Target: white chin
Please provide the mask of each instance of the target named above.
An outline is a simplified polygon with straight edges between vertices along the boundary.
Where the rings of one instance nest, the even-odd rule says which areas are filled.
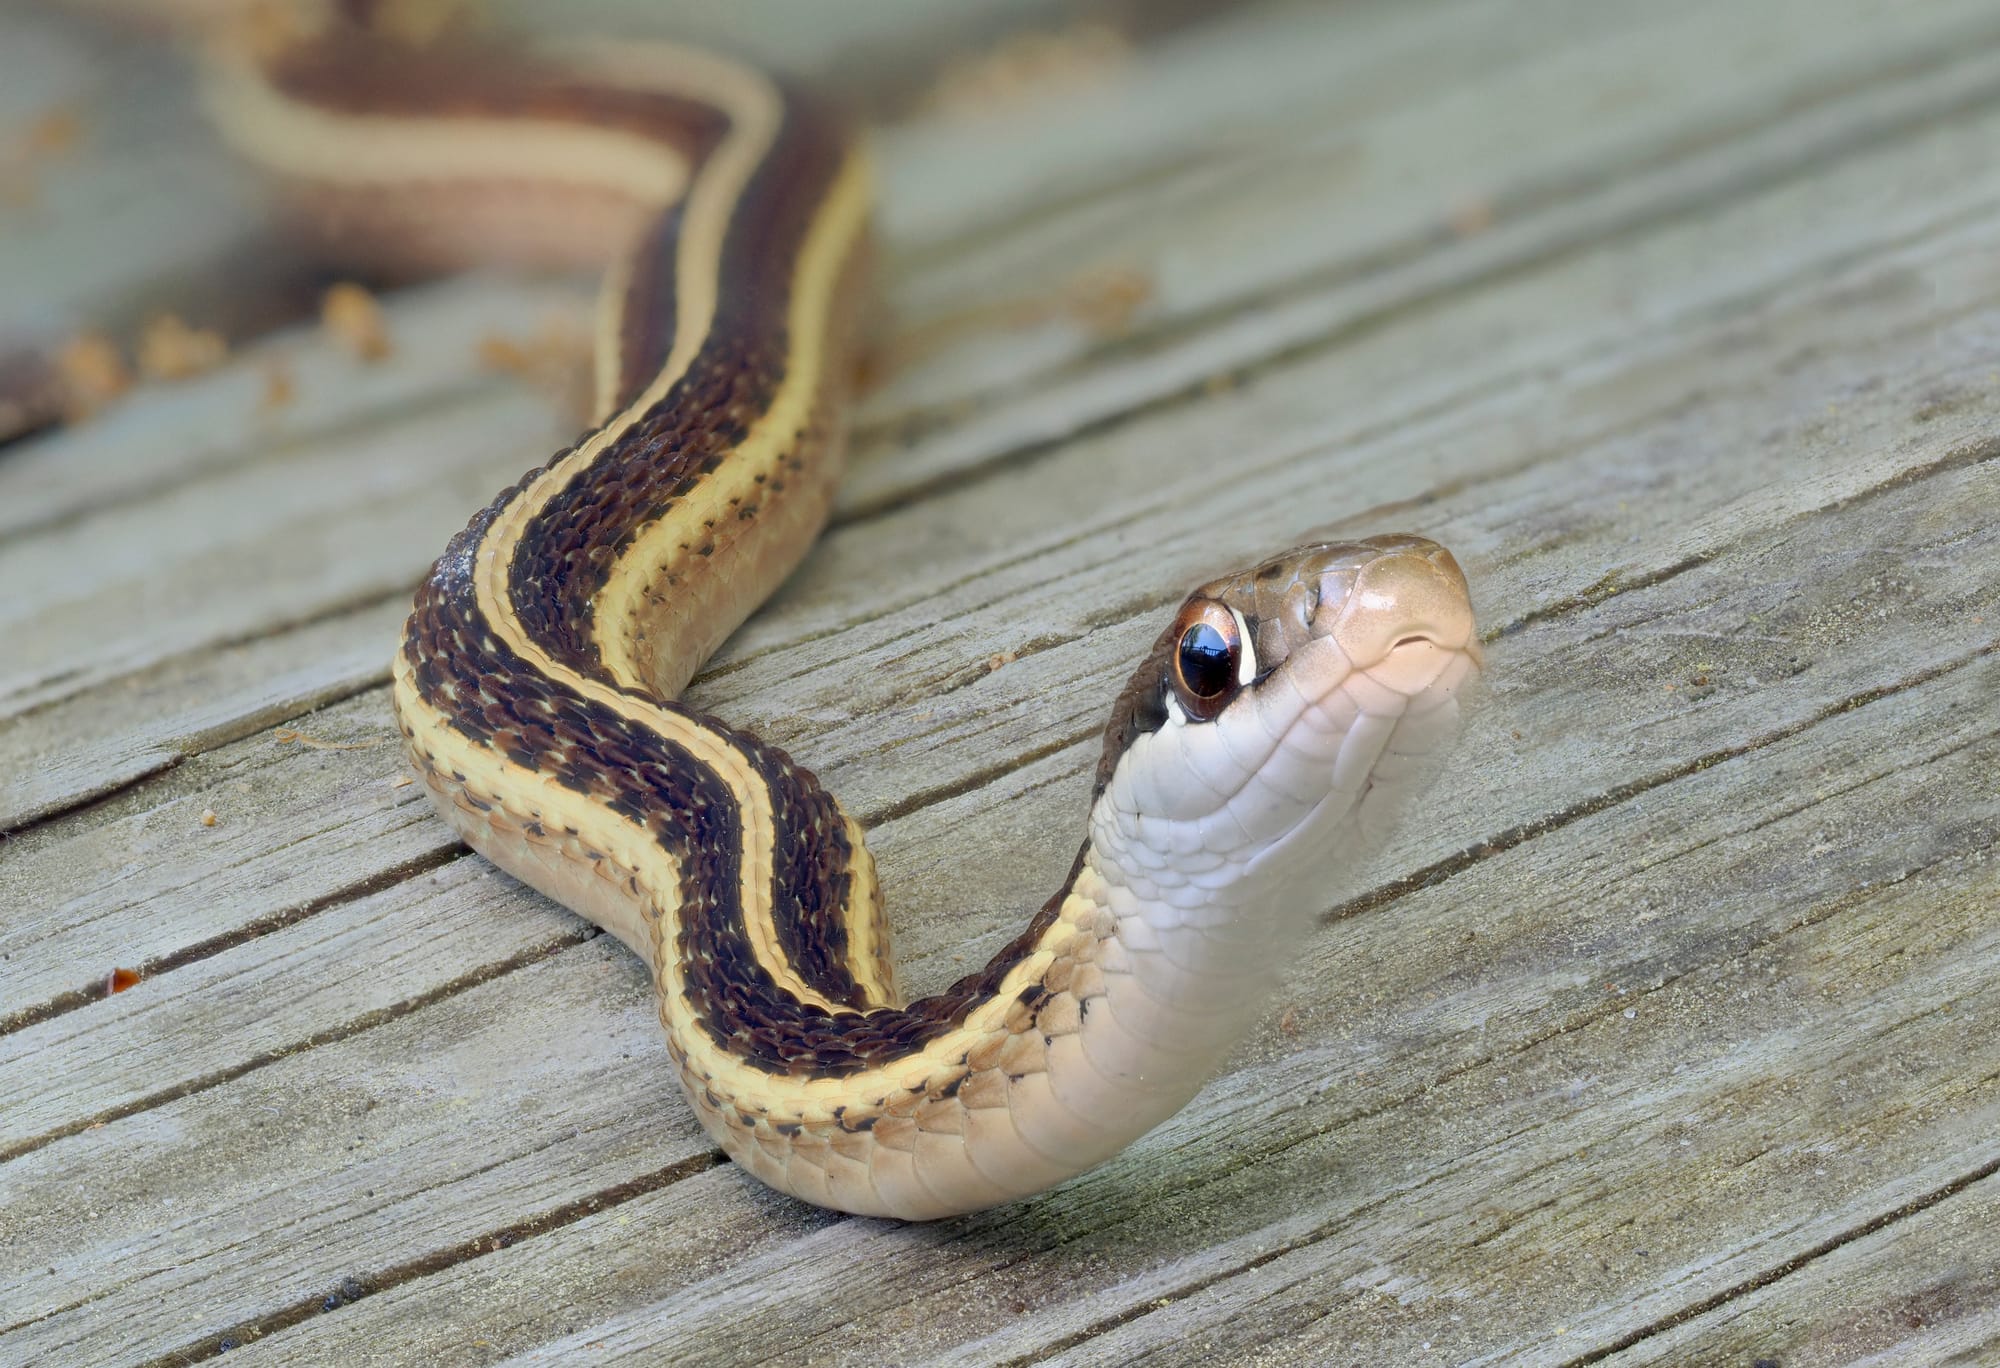
[[[1458,731],[1461,696],[1476,671],[1471,657],[1422,642],[1400,647],[1374,669],[1348,676],[1334,692],[1299,718],[1289,732],[1283,754],[1259,780],[1296,793],[1309,782],[1322,789],[1322,796],[1250,863],[1251,876],[1319,911],[1349,889],[1367,856],[1380,848],[1399,820],[1439,773]],[[1314,771],[1310,777],[1293,771],[1308,767]]]

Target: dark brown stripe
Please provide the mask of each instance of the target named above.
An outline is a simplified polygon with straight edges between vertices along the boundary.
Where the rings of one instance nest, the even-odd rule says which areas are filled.
[[[1115,701],[1095,776],[1093,804],[1109,784],[1119,760],[1138,736],[1159,730],[1166,722],[1167,673],[1172,653],[1177,645],[1173,622],[1168,625]]]
[[[578,672],[603,677],[594,636],[594,599],[625,549],[726,461],[766,410],[783,378],[788,339],[786,321],[799,251],[841,161],[840,131],[823,113],[789,104],[768,159],[753,174],[731,215],[721,259],[714,326],[681,379],[609,449],[550,498],[525,531],[510,567],[510,590],[522,622],[539,646]],[[639,360],[621,359],[621,388],[632,389],[644,363],[662,364],[672,343],[671,290],[680,218],[670,213],[648,234],[633,270],[634,294],[649,289],[668,302],[665,316],[642,312],[623,338]],[[702,554],[705,529],[690,528],[686,551]],[[767,500],[784,497],[782,472],[764,490]]]
[[[671,354],[676,331],[678,247],[685,207],[676,203],[653,220],[634,247],[628,260],[626,289],[620,305],[617,377],[612,400],[612,412],[628,407],[656,379]]]
[[[711,104],[662,92],[591,84],[586,77],[505,49],[457,44],[415,47],[340,28],[328,35],[278,53],[264,63],[265,76],[277,90],[314,106],[352,115],[404,117],[429,123],[452,118],[539,120],[615,129],[666,143],[697,164],[708,156],[727,129],[727,116]]]
[[[941,994],[896,1011],[830,1013],[779,988],[755,958],[739,898],[741,815],[727,785],[679,746],[652,729],[590,701],[530,668],[496,640],[478,613],[469,551],[512,491],[459,536],[419,595],[406,647],[419,695],[448,716],[455,730],[644,825],[680,866],[681,929],[677,950],[685,967],[688,1004],[716,1044],[756,1068],[775,1073],[845,1075],[885,1064],[923,1048],[993,996],[1010,966],[1031,949],[1055,917],[1078,867],[1025,931],[985,968]],[[844,937],[825,930],[847,896],[850,850],[839,814],[814,778],[777,749],[737,733],[731,737],[771,781],[775,821],[789,833],[774,878],[773,918],[783,939],[802,946],[795,968],[816,990],[835,1001],[860,1002],[860,991],[843,967]]]
[[[596,703],[516,657],[480,615],[473,558],[496,514],[518,496],[526,481],[503,494],[453,541],[418,594],[405,648],[419,694],[463,736],[643,824],[680,869],[680,954],[690,1008],[717,1044],[756,1068],[783,1073],[851,1074],[920,1050],[987,999],[1058,914],[1067,885],[995,961],[942,994],[898,1011],[828,1013],[781,990],[754,957],[740,897],[742,815],[727,784],[660,731]],[[768,405],[783,376],[786,316],[798,253],[842,156],[841,132],[826,115],[791,102],[770,158],[754,172],[725,235],[716,326],[686,377],[596,461],[536,512],[508,568],[511,603],[537,647],[580,674],[602,678],[591,634],[591,601],[623,548],[726,460]],[[715,112],[665,97],[591,89],[502,61],[475,74],[417,53],[376,51],[360,77],[351,62],[296,63],[280,81],[293,94],[352,111],[436,116],[441,105],[455,113],[580,119],[644,133],[705,157],[722,130]],[[767,781],[775,836],[772,919],[781,948],[802,980],[831,1002],[865,1000],[845,963],[850,851],[841,814],[811,774],[779,750],[744,734],[723,732]],[[657,222],[634,261],[619,388],[636,395],[672,347],[678,214]],[[696,717],[678,704],[646,701],[663,712]],[[782,471],[767,493],[781,497]]]

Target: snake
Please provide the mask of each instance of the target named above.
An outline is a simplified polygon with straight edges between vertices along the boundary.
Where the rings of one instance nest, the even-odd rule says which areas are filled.
[[[858,822],[787,752],[680,700],[697,669],[798,564],[831,516],[875,244],[868,145],[828,103],[753,66],[664,42],[481,51],[387,41],[350,24],[259,46],[213,63],[207,102],[229,141],[283,185],[301,220],[338,251],[404,263],[608,261],[594,341],[595,417],[580,438],[494,497],[446,547],[419,588],[392,669],[392,703],[407,759],[446,823],[481,856],[611,933],[646,963],[679,1088],[705,1131],[744,1172],[802,1201],[858,1215],[927,1221],[1029,1198],[1107,1160],[1184,1107],[1274,1003],[1277,966],[1296,955],[1340,876],[1375,847],[1439,769],[1483,660],[1465,576],[1449,551],[1417,535],[1393,534],[1300,545],[1192,589],[1113,700],[1078,854],[1057,888],[983,968],[915,1001],[900,994],[876,871]]]

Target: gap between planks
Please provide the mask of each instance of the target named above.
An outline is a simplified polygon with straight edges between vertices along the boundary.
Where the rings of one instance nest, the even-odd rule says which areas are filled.
[[[1798,113],[1796,101],[1777,121],[1736,123],[1707,133],[1695,149],[1696,159],[1718,141],[1764,132],[1780,147],[1795,134],[1798,119],[1828,119],[1809,155],[1793,154],[1783,166],[1766,165],[1754,155],[1746,166],[1726,157],[1724,166],[1695,179],[1711,198],[1725,198],[1749,185],[1768,186],[1804,174],[1843,151],[1858,151],[1991,101],[2000,90],[1976,62],[1951,62],[1957,47],[1937,47],[1904,57],[1897,79],[1916,82],[1915,92],[1887,100],[1887,113],[1870,104],[1858,111],[1837,107],[1830,118],[1819,104],[1853,92],[1852,78],[1822,80],[1805,99],[1805,113]],[[1438,281],[1418,282],[1414,291],[1360,316],[1361,323],[1376,325],[1451,289],[1527,269],[1623,232],[1664,221],[1707,204],[1682,205],[1685,188],[1669,184],[1639,197],[1645,204],[1629,206],[1616,223],[1589,221],[1532,247],[1526,255],[1516,252],[1471,265]],[[55,804],[31,811],[31,821],[55,816],[154,776],[206,748],[198,745],[162,753],[152,763],[76,799],[72,807]],[[403,596],[406,589],[369,597],[366,604],[337,603],[296,622],[276,623],[218,644],[225,647],[269,639],[360,606],[377,606]],[[1001,448],[993,459],[960,472],[968,483],[1034,460],[1051,445],[1032,443]],[[1282,350],[1253,359],[1245,370],[1204,372],[1196,389],[1176,392],[1184,399],[1224,374],[1248,376],[1284,363],[1292,354]],[[1105,431],[1139,419],[1166,401],[1141,399],[1102,417]],[[842,521],[861,523],[897,505],[890,503],[844,511]],[[1565,194],[1544,188],[1527,197],[1529,207],[1562,203]],[[1307,349],[1337,345],[1349,336],[1344,327],[1320,338]],[[1422,256],[1436,244],[1429,239],[1402,249],[1411,259]],[[755,652],[727,661],[715,674],[724,675],[755,658]],[[1660,152],[1655,160],[1670,168],[1680,166],[1685,156]],[[1331,278],[1347,278],[1353,270],[1345,266],[1333,268]],[[1227,316],[1242,316],[1246,306],[1232,301]],[[1327,272],[1308,272],[1300,280],[1308,284]],[[1056,445],[1093,428],[1049,440]],[[1594,193],[1587,177],[1581,193]],[[1193,323],[1208,326],[1202,314]],[[1256,295],[1246,311],[1256,311]]]
[[[1023,434],[981,456],[926,475],[893,471],[884,479],[864,463],[845,484],[834,522],[864,521],[981,479],[994,470],[1026,467],[1078,440],[1105,434],[1137,418],[1200,402],[1219,384],[1249,384],[1262,374],[1342,346],[1460,292],[1526,274],[1568,256],[1693,217],[1750,193],[1778,188],[1840,161],[2000,101],[2000,75],[1987,55],[1952,46],[1926,52],[1898,73],[1911,89],[1892,88],[1854,110],[1838,102],[1856,88],[1851,81],[1833,82],[1804,105],[1720,131],[1691,150],[1664,150],[1629,174],[1585,176],[1519,193],[1496,213],[1497,226],[1468,240],[1442,222],[1410,241],[1316,270],[1174,321],[1172,326],[1106,346],[1088,359],[1109,370],[1127,358],[1171,375],[1171,383],[1135,390],[1042,434]],[[1083,390],[1100,379],[1065,380],[1074,362],[1057,375],[1038,374],[997,398]],[[1215,334],[1252,320],[1260,344],[1212,357]],[[901,417],[870,423],[857,436],[894,433],[906,444],[925,436]],[[949,412],[950,428],[973,431],[995,396],[983,396],[980,409]],[[1162,354],[1192,339],[1186,364],[1162,366]],[[1357,285],[1376,299],[1346,304],[1342,292]],[[1750,141],[1748,153],[1730,137]]]
[[[709,1151],[573,1200],[557,1208],[467,1237],[444,1249],[350,1278],[365,1292],[382,1291],[436,1273],[653,1192],[725,1162],[719,1152]],[[588,928],[393,1006],[363,1015],[342,1029],[268,1051],[214,1078],[206,1077],[0,1152],[2,1162],[62,1137],[228,1081],[292,1055],[384,1025],[411,1012],[596,937],[595,929]],[[1567,1363],[1581,1368],[1789,1275],[1849,1242],[1935,1206],[2000,1169],[1997,1159],[1827,1238],[1810,1249]],[[1976,663],[2000,649],[1998,641],[1947,664],[1855,695],[1799,724],[1777,730],[1659,778],[1661,785],[1785,740],[1833,718],[1921,686]],[[1417,1095],[1509,1057],[1524,1055],[1556,1037],[1585,1027],[1619,1010],[1613,1002],[1603,1008],[1426,1078],[1415,1090],[1388,1096],[1338,1119],[1343,1127],[1405,1106]],[[223,1340],[250,1340],[297,1324],[317,1310],[334,1311],[343,1299],[337,1293],[301,1299],[148,1360],[148,1366],[202,1361],[220,1352]],[[1323,1226],[1286,1240],[1264,1254],[1176,1288],[1176,1300],[1304,1249],[1370,1207],[1346,1210]],[[1114,1329],[1147,1313],[1147,1304],[1110,1316],[1025,1357],[1002,1360],[1006,1364],[1024,1364]],[[1532,827],[1530,836],[1544,835],[1658,785],[1649,783],[1582,811],[1572,808]],[[1823,920],[1830,913],[1790,924],[1759,945],[1767,945]],[[1307,1143],[1321,1133],[1309,1130],[1286,1140],[1280,1149]],[[1399,1191],[1375,1199],[1374,1206],[1401,1198]],[[1960,858],[1964,852],[1948,851],[1933,864]],[[1923,871],[1923,867],[1904,871],[1897,881]],[[1667,987],[1679,974],[1654,987]]]
[[[1697,771],[1804,731],[1833,715],[1923,683],[1996,649],[1990,642],[1975,651],[1924,672],[1839,699],[1802,718],[1733,746],[1711,751],[1516,824],[1455,853],[1350,898],[1325,915],[1329,921],[1373,910],[1413,891],[1438,884],[1479,861]],[[185,966],[437,868],[464,853],[463,844],[453,842],[292,908],[279,910],[232,931],[144,962],[139,968],[146,977]],[[1487,629],[1481,637],[1490,644],[1533,625],[1594,608],[1620,594],[1652,588],[1740,547],[1746,538],[1768,536],[1772,528],[1756,525],[1659,570],[1603,582]],[[979,767],[944,784],[912,792],[877,809],[856,814],[871,829],[980,788],[1003,775],[1083,743],[1096,734],[1094,729],[1060,736],[995,765]],[[1930,461],[1894,471],[1881,480],[1814,507],[1794,511],[1780,526],[1848,508],[1924,480],[2000,458],[2000,438],[1963,442]],[[0,1037],[102,999],[102,986],[84,985],[0,1017]],[[128,783],[77,806],[94,806],[133,786]],[[379,685],[351,688],[342,697],[360,696]],[[0,1161],[25,1149],[0,1150]],[[50,1134],[27,1147],[36,1148],[56,1136]]]
[[[1837,1234],[1771,1268],[1640,1327],[1590,1352],[1563,1361],[1559,1368],[1585,1368],[1791,1276],[1849,1244],[1883,1230],[1958,1196],[1979,1182],[2000,1173],[2000,1157],[1919,1196]]]

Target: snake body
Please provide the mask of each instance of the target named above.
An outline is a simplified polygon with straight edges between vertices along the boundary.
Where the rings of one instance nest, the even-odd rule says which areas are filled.
[[[488,859],[611,931],[647,962],[681,1089],[705,1128],[740,1167],[797,1198],[850,1212],[924,1220],[1036,1193],[1108,1158],[1182,1106],[1269,1003],[1272,965],[1307,931],[1330,874],[1394,814],[1450,737],[1479,653],[1464,580],[1448,552],[1407,535],[1300,548],[1194,590],[1114,704],[1083,844],[1063,884],[987,966],[918,1002],[899,997],[873,865],[856,822],[786,753],[675,700],[698,666],[795,565],[829,515],[870,216],[866,155],[824,110],[757,72],[709,55],[655,45],[538,61],[445,59],[331,34],[225,66],[212,103],[237,146],[304,193],[315,222],[347,246],[432,261],[473,253],[568,258],[623,240],[600,314],[598,423],[576,443],[504,491],[451,542],[419,590],[393,670],[393,702],[409,759],[447,821]]]

